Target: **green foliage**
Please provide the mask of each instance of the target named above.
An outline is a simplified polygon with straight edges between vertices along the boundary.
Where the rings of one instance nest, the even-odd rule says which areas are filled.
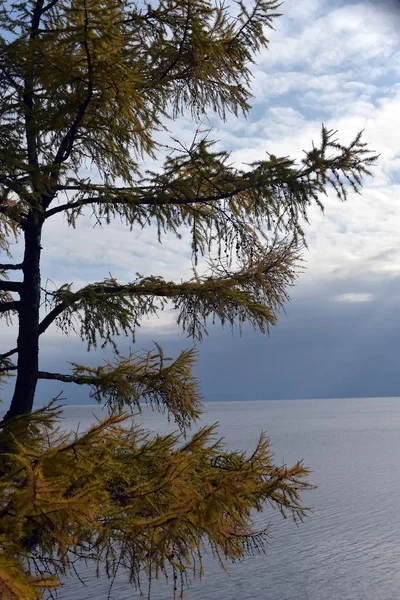
[[[302,520],[305,511],[300,502],[301,492],[310,488],[304,479],[308,472],[300,462],[291,468],[273,466],[268,439],[263,435],[251,456],[241,452],[227,452],[212,427],[201,429],[183,442],[175,435],[151,436],[120,412],[98,423],[84,434],[63,433],[57,425],[62,413],[60,406],[53,404],[34,413],[3,424],[0,431],[1,443],[6,450],[1,454],[0,503],[0,588],[7,583],[17,599],[41,598],[40,590],[58,586],[58,578],[73,572],[76,559],[86,559],[94,568],[103,564],[111,581],[119,569],[124,569],[135,586],[139,586],[141,578],[170,574],[179,576],[197,565],[199,575],[202,571],[202,554],[207,546],[223,564],[228,559],[238,559],[246,552],[262,551],[266,530],[257,530],[252,524],[252,513],[262,510],[266,501],[286,515]]]

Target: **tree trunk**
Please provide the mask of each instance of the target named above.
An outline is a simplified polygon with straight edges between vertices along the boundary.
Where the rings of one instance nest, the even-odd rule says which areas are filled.
[[[38,330],[39,322],[40,294],[40,269],[41,239],[43,219],[39,211],[33,210],[28,216],[25,229],[25,248],[23,266],[23,282],[20,294],[19,327],[17,347],[18,347],[17,375],[14,393],[9,410],[4,418],[6,420],[18,415],[31,412],[33,405],[38,378],[39,356],[39,334]]]

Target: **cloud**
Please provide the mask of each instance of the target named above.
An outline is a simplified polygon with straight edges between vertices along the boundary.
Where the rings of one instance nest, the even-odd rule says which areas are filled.
[[[374,68],[387,77],[400,62],[397,55],[400,15],[391,10],[391,2],[385,3],[386,10],[382,10],[380,3],[368,2],[348,3],[305,0],[301,3],[288,2],[282,7],[283,16],[275,22],[276,31],[271,33],[270,49],[261,55],[255,70],[255,93],[257,105],[248,120],[231,118],[226,123],[210,118],[215,127],[212,137],[220,140],[219,146],[233,151],[232,158],[238,165],[262,158],[268,152],[301,158],[303,148],[309,148],[312,140],[318,139],[322,119],[330,127],[338,129],[340,140],[349,141],[359,129],[366,127],[365,138],[381,155],[373,180],[368,180],[362,196],[351,195],[347,205],[340,204],[332,195],[324,200],[326,208],[324,215],[314,208],[310,214],[310,226],[306,225],[310,251],[306,253],[308,271],[304,278],[308,281],[352,271],[355,266],[364,270],[396,271],[398,262],[394,254],[378,265],[369,261],[370,257],[398,246],[397,233],[399,226],[399,187],[396,182],[400,158],[400,86],[391,88],[392,79],[381,85],[375,84]],[[46,225],[44,236],[43,274],[58,285],[67,281],[79,286],[91,281],[101,279],[109,274],[126,281],[134,278],[136,272],[160,274],[167,279],[181,279],[191,275],[190,238],[184,231],[182,241],[167,235],[160,246],[153,229],[136,228],[131,232],[118,222],[100,229],[88,218],[82,218],[76,230],[69,228],[59,214]],[[190,119],[183,117],[170,125],[172,133],[189,144],[196,126]],[[162,132],[162,142],[168,142],[167,134]]]
[[[310,211],[310,224],[304,224],[309,248],[304,254],[306,269],[293,289],[287,317],[282,316],[270,339],[247,333],[243,340],[212,327],[210,336],[202,346],[198,371],[208,397],[214,399],[264,398],[309,396],[396,394],[396,341],[400,287],[400,86],[397,82],[400,74],[400,4],[394,1],[288,0],[282,7],[283,16],[275,23],[276,31],[270,32],[270,48],[262,53],[254,67],[254,107],[247,119],[230,117],[225,123],[210,114],[204,126],[214,126],[212,137],[219,140],[218,147],[232,151],[232,160],[238,165],[262,159],[268,152],[300,159],[313,140],[317,142],[322,122],[337,131],[340,141],[349,142],[360,129],[365,129],[364,138],[380,156],[372,178],[366,178],[362,196],[350,192],[347,204],[340,203],[331,193],[324,199],[324,214],[315,206]],[[42,275],[58,285],[72,281],[76,287],[112,275],[122,281],[132,280],[136,273],[161,275],[167,279],[181,280],[191,276],[190,235],[184,231],[181,240],[168,234],[159,245],[153,228],[129,230],[116,221],[101,229],[86,215],[73,230],[59,214],[45,225]],[[173,314],[167,310],[159,320],[146,321],[138,334],[138,346],[160,338],[173,353],[189,344],[173,324]],[[85,356],[84,347],[63,337],[61,351],[56,351],[60,334],[52,328],[43,340],[43,361],[55,366],[75,353]],[[183,117],[169,124],[171,133],[189,144],[197,127],[189,118]],[[1,350],[7,350],[15,330],[7,330],[1,322]],[[161,132],[162,143],[170,141],[167,132]],[[16,260],[21,256],[21,246],[16,246]],[[126,349],[131,341],[121,340]],[[158,166],[149,160],[150,168]]]
[[[222,329],[218,326],[210,326],[209,335],[198,347],[199,356],[195,372],[201,383],[202,395],[208,401],[233,400],[247,400],[400,395],[400,385],[398,374],[398,341],[400,334],[400,322],[397,317],[400,292],[400,277],[384,280],[366,281],[361,276],[353,279],[353,295],[370,294],[370,302],[337,302],[334,296],[349,294],[345,287],[349,285],[348,279],[330,280],[318,289],[314,286],[314,296],[303,296],[294,288],[293,300],[287,307],[287,314],[281,314],[277,326],[272,328],[269,337],[245,327],[242,337],[237,330]],[[111,349],[87,354],[83,345],[72,338],[66,338],[63,344],[45,347],[41,360],[41,369],[68,371],[68,365],[61,365],[62,360],[73,360],[81,364],[95,365],[112,356]],[[44,402],[62,391],[68,402],[89,402],[86,388],[54,382],[41,382],[38,394],[38,402]],[[176,356],[180,350],[193,346],[193,342],[180,334],[178,327],[171,327],[167,333],[157,332],[157,338],[168,356]],[[135,350],[153,347],[154,333],[145,327],[139,330]],[[131,344],[128,339],[121,339],[121,354],[127,353]]]
[[[334,299],[337,302],[352,303],[371,302],[374,298],[373,294],[367,293],[348,293],[335,296]]]
[[[270,36],[271,40],[269,50],[264,52],[257,62],[263,69],[279,66],[283,70],[295,66],[301,70],[313,69],[314,73],[320,73],[330,69],[345,71],[352,68],[364,72],[371,61],[388,61],[398,49],[398,29],[400,21],[400,14],[383,11],[378,5],[371,2],[362,2],[334,7],[334,3],[320,3],[313,13],[314,18],[308,18],[304,21],[297,21],[291,17],[290,7],[286,5],[287,11],[283,10],[284,14],[276,23],[276,33]]]

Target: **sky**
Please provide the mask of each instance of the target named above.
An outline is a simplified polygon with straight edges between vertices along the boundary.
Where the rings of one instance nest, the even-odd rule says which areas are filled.
[[[338,131],[340,141],[349,142],[361,128],[365,139],[380,156],[372,178],[365,178],[362,195],[351,194],[344,204],[331,195],[324,199],[325,213],[314,207],[310,212],[310,225],[304,224],[309,249],[304,253],[304,269],[291,291],[291,300],[268,336],[248,330],[241,334],[212,325],[209,337],[197,345],[199,354],[196,371],[205,401],[390,396],[400,396],[400,1],[376,0],[354,2],[343,0],[285,0],[281,9],[283,16],[274,22],[275,30],[269,34],[270,46],[259,55],[253,70],[253,107],[247,119],[230,117],[225,123],[210,115],[213,139],[219,140],[220,147],[232,152],[232,158],[238,165],[261,159],[267,152],[301,158],[302,150],[310,148],[312,140],[317,141],[322,123]],[[190,244],[185,234],[180,241],[168,235],[160,246],[152,229],[130,231],[116,223],[99,230],[88,217],[82,220],[76,230],[68,228],[61,214],[46,222],[42,275],[52,286],[72,281],[77,286],[112,275],[124,282],[132,280],[137,272],[179,279],[190,276]],[[78,340],[51,329],[41,341],[41,369],[68,372],[67,360],[94,365],[111,356],[111,350],[90,356]],[[143,323],[132,346],[130,340],[121,340],[121,352],[151,347],[154,339],[172,356],[194,344],[175,326],[172,312],[168,310],[160,319]],[[38,403],[44,403],[61,390],[68,402],[87,402],[87,390],[48,381],[39,386]],[[171,134],[189,142],[196,127],[189,119],[182,118],[170,125]],[[0,323],[1,352],[12,346],[14,332]]]

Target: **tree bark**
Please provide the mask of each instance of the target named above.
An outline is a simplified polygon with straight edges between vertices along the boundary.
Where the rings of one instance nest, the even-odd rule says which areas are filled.
[[[38,378],[39,352],[39,319],[40,297],[40,270],[41,238],[43,222],[43,217],[40,211],[34,209],[27,218],[25,230],[25,248],[23,266],[23,281],[20,290],[18,348],[17,374],[14,393],[9,410],[5,416],[4,420],[32,411],[34,399]]]

